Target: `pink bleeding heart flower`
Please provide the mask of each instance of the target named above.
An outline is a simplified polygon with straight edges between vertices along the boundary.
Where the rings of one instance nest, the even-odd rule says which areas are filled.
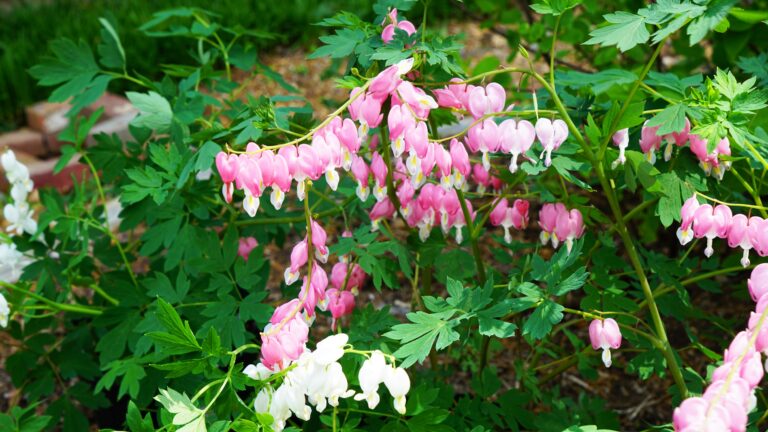
[[[343,120],[342,125],[337,132],[337,135],[343,147],[342,152],[342,166],[345,170],[349,170],[352,162],[352,155],[356,154],[359,150],[361,145],[361,141],[356,127],[353,120],[348,118]]]
[[[258,242],[256,238],[252,237],[244,237],[239,239],[238,248],[238,254],[246,261],[248,261],[248,257],[252,250],[258,246]]]
[[[603,362],[606,367],[610,367],[612,363],[610,349],[617,349],[621,346],[622,336],[618,323],[613,318],[609,318],[602,320],[597,319],[590,322],[589,331],[590,341],[594,350],[603,349],[602,358]]]
[[[238,176],[239,167],[238,156],[234,154],[230,155],[225,152],[219,152],[217,155],[215,160],[218,172],[224,184],[222,188],[222,193],[226,202],[231,203],[234,191],[234,187],[233,183]]]
[[[395,207],[389,199],[385,197],[383,200],[379,201],[374,205],[369,213],[369,217],[372,223],[372,230],[378,230],[378,222],[382,219],[389,218],[393,215],[395,211]]]
[[[489,152],[497,152],[501,144],[501,138],[498,126],[493,119],[488,118],[470,128],[467,134],[467,145],[474,151],[480,151],[482,154],[482,161],[483,167],[486,171],[490,171],[490,165]]]
[[[653,127],[647,126],[648,122],[646,120],[641,130],[641,137],[639,143],[642,151],[646,156],[648,162],[653,165],[656,161],[656,151],[660,149],[662,137],[657,135],[658,126]]]
[[[354,156],[351,166],[351,171],[357,182],[356,194],[361,201],[365,201],[369,195],[369,178],[370,172],[367,164],[363,158],[359,156]]]
[[[416,87],[411,83],[407,81],[403,81],[396,87],[397,95],[401,98],[403,102],[408,104],[414,111],[418,117],[423,118],[428,117],[430,110],[438,107],[437,102],[430,96],[426,94],[423,90]]]
[[[340,291],[336,289],[330,289],[326,291],[326,296],[328,307],[333,317],[332,324],[332,330],[335,331],[337,320],[345,316],[352,314],[355,306],[355,302],[354,295],[349,291]]]
[[[371,94],[360,94],[361,88],[354,88],[349,98],[353,100],[349,107],[350,117],[354,120],[359,122],[358,134],[360,138],[365,138],[370,130],[377,127],[383,119],[383,115],[381,112],[382,106],[382,102]]]
[[[370,81],[369,91],[373,97],[380,101],[384,101],[389,95],[393,93],[402,80],[401,76],[407,73],[413,68],[414,58],[408,58],[397,63],[385,69]]]
[[[452,78],[449,85],[442,89],[438,89],[434,90],[437,100],[438,105],[445,108],[463,109],[468,110],[468,102],[469,92],[473,88],[466,86],[468,85],[458,78]]]
[[[286,268],[284,274],[285,284],[290,285],[296,282],[300,275],[300,269],[308,262],[308,248],[306,239],[305,239],[295,245],[291,253],[291,262],[290,266]]]
[[[612,140],[613,144],[619,148],[619,155],[617,159],[613,162],[612,167],[614,169],[620,165],[624,165],[626,161],[625,151],[629,144],[629,132],[628,128],[624,128],[614,133]]]
[[[720,140],[712,152],[708,152],[708,145],[707,140],[697,135],[691,134],[689,137],[691,151],[698,157],[700,166],[704,171],[706,175],[714,175],[718,180],[722,180],[724,173],[730,166],[730,162],[721,160],[720,155],[731,156],[730,144],[727,137]]]
[[[540,118],[537,122],[535,126],[536,135],[544,150],[540,155],[540,159],[544,159],[544,165],[548,168],[551,164],[551,153],[559,148],[562,143],[567,139],[569,133],[567,125],[564,121],[559,119],[552,121],[546,118]]]
[[[702,397],[692,397],[683,401],[681,405],[674,410],[673,419],[673,427],[676,432],[723,431],[730,431],[730,415],[724,407],[718,405],[710,407],[710,403]]]
[[[559,212],[557,218],[555,229],[557,235],[560,240],[565,242],[568,253],[570,253],[572,249],[574,240],[580,238],[583,234],[585,229],[581,212],[576,209],[571,209],[573,210]]]
[[[326,232],[322,227],[317,221],[313,219],[310,224],[311,228],[312,239],[312,243],[314,247],[315,255],[317,259],[324,263],[327,262],[329,251],[326,244],[327,242],[327,236]]]
[[[381,34],[382,41],[386,44],[390,42],[394,39],[395,30],[398,29],[405,31],[409,36],[415,33],[416,31],[414,24],[407,20],[397,21],[397,9],[393,9],[388,15],[389,24],[385,26]]]
[[[693,232],[691,228],[695,218],[695,213],[700,206],[695,194],[687,199],[681,209],[681,225],[677,232],[677,236],[682,246],[685,245],[693,239]]]
[[[273,167],[270,199],[271,203],[275,209],[279,210],[281,207],[285,197],[285,193],[290,189],[292,179],[290,173],[287,162],[282,155],[278,154],[273,159]]]
[[[465,185],[466,179],[471,173],[471,166],[468,154],[465,147],[461,142],[454,138],[450,143],[450,156],[453,169],[453,180],[452,182],[454,186],[460,189]]]
[[[543,205],[539,213],[539,225],[542,230],[540,237],[541,245],[546,245],[551,240],[553,248],[557,248],[561,240],[558,236],[556,229],[557,221],[560,213],[567,213],[567,210],[564,204],[560,203],[548,203]]]
[[[754,250],[762,257],[768,256],[768,220],[757,217],[750,218],[749,233],[750,241]]]
[[[429,138],[427,125],[424,121],[419,121],[414,124],[409,125],[405,132],[405,144],[412,156],[416,156],[419,158],[424,158],[428,149]]]
[[[291,362],[297,360],[306,349],[306,343],[308,339],[309,328],[306,322],[297,315],[295,310],[287,313],[283,319],[267,326],[261,336],[262,343],[261,350],[261,362],[269,369],[275,371],[279,371],[290,365]],[[291,305],[297,308],[298,305]]]
[[[750,354],[756,350],[750,343],[751,333],[748,331],[740,331],[734,338],[729,346],[725,351],[723,357],[723,362],[731,362],[737,360],[742,357]]]
[[[408,206],[411,202],[415,194],[415,190],[413,186],[410,181],[402,181],[397,188],[396,194],[400,203],[401,207],[400,211],[403,217],[407,218],[408,214]]]
[[[332,287],[338,290],[349,290],[356,296],[358,291],[365,284],[366,274],[358,264],[353,264],[352,267],[351,273],[347,274],[347,271],[349,264],[344,262],[340,262],[333,266],[330,279],[330,283]],[[346,286],[344,285],[346,281]]]
[[[763,263],[758,265],[753,269],[750,277],[748,280],[748,289],[752,300],[756,302],[768,292],[768,263]]]
[[[714,209],[708,204],[704,204],[697,209],[694,215],[693,231],[696,238],[707,238],[707,245],[705,249],[705,256],[711,257],[714,251],[712,246],[714,238],[727,238],[729,228],[732,216],[732,213],[729,207],[722,205],[717,205]]]
[[[257,159],[251,157],[247,157],[239,162],[238,178],[237,182],[241,185],[245,195],[243,202],[243,208],[249,216],[254,217],[258,209],[260,202],[260,197],[262,193],[262,179],[260,167]]]
[[[664,135],[663,138],[667,145],[666,145],[664,153],[664,160],[669,161],[672,155],[673,145],[680,147],[684,146],[688,141],[691,128],[691,124],[686,116],[684,127],[680,132],[674,132]]]
[[[494,113],[503,112],[506,99],[505,89],[496,82],[488,84],[486,87],[475,87],[469,92],[468,101],[468,107],[471,114],[476,119],[488,114]]]
[[[419,171],[415,177],[412,177],[412,181],[416,189],[421,186],[431,174],[436,164],[435,154],[438,144],[432,142],[427,145],[427,151],[423,158],[419,162]]]
[[[388,170],[387,165],[379,153],[374,152],[371,159],[370,169],[376,183],[374,187],[373,193],[377,200],[377,201],[381,201],[386,198],[387,194],[386,177],[387,179]]]
[[[519,155],[523,155],[531,148],[536,137],[536,133],[533,124],[526,120],[517,121],[509,119],[502,122],[499,126],[499,132],[501,136],[500,146],[501,150],[512,155],[509,167],[510,172],[515,173],[518,168],[517,162]]]
[[[409,109],[401,105],[393,105],[388,115],[388,128],[392,151],[395,157],[398,158],[406,151],[406,143],[405,139],[406,131],[415,126],[417,122]]]
[[[472,167],[472,178],[475,183],[477,183],[477,193],[484,193],[488,188],[492,186],[492,178],[489,172],[480,164],[474,164]]]
[[[728,241],[729,247],[734,248],[740,247],[743,251],[743,255],[741,261],[742,266],[745,267],[749,266],[750,262],[749,257],[749,252],[752,247],[752,244],[749,235],[749,227],[750,219],[746,216],[742,214],[737,214],[732,217],[728,234]]]
[[[452,161],[450,153],[442,145],[437,144],[435,147],[435,159],[440,177],[440,184],[446,191],[453,187],[452,166]]]

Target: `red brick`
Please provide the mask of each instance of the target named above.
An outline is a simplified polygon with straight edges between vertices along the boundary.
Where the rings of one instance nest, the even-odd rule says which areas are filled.
[[[23,128],[12,132],[0,134],[0,153],[5,147],[10,148],[16,152],[22,152],[39,156],[46,154],[47,152],[44,142],[42,133],[27,128]]]
[[[137,112],[136,108],[126,98],[106,91],[102,96],[83,110],[84,115],[89,116],[98,109],[103,107],[104,109],[101,119],[110,119],[124,114]]]
[[[26,108],[27,122],[30,127],[45,134],[49,134],[56,133],[62,130],[67,126],[69,121],[66,115],[71,106],[67,103],[38,102]]]

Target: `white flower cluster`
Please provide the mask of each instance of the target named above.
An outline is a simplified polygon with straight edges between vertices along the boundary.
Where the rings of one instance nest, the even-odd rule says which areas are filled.
[[[307,402],[320,413],[329,405],[337,407],[340,399],[355,396],[356,400],[366,400],[370,409],[374,409],[379,402],[378,388],[381,383],[385,384],[395,401],[394,406],[401,415],[405,413],[406,395],[410,389],[410,380],[405,370],[387,364],[382,352],[374,351],[369,359],[365,361],[359,373],[359,377],[362,393],[355,395],[355,391],[348,388],[348,382],[338,360],[344,355],[349,336],[342,334],[337,334],[328,337],[318,343],[315,351],[306,350],[287,372],[280,386],[276,389],[269,385],[265,386],[257,395],[254,404],[256,413],[269,413],[274,421],[272,427],[275,432],[281,432],[292,414],[305,421],[311,417],[311,409]],[[255,380],[267,380],[274,372],[261,363],[255,366],[251,364],[245,368],[244,373]]]
[[[0,293],[0,327],[7,327],[8,321],[10,314],[10,309],[8,304],[4,296]]]
[[[19,162],[11,150],[7,150],[0,158],[4,173],[11,187],[10,191],[11,203],[6,204],[3,210],[4,217],[8,223],[8,231],[13,235],[20,235],[24,233],[33,234],[37,231],[37,225],[27,199],[34,186],[26,166]],[[16,282],[19,278],[24,267],[33,261],[20,252],[13,243],[0,243],[0,280],[11,283]],[[0,318],[7,317],[7,313],[3,314],[2,304],[7,310],[7,303],[0,301]]]
[[[27,201],[28,194],[32,192],[34,185],[30,177],[29,171],[26,166],[19,162],[11,150],[7,150],[0,158],[1,163],[7,179],[11,187],[11,197],[14,202],[6,204],[3,211],[5,219],[9,222],[8,231],[20,236],[25,232],[31,235],[36,233],[37,229],[37,222],[33,217],[33,213]]]

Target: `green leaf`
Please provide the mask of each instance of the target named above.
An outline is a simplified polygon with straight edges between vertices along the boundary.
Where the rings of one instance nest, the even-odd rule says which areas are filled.
[[[155,400],[162,404],[162,406],[174,415],[172,422],[173,425],[182,426],[186,425],[186,427],[178,429],[179,432],[206,432],[205,413],[206,412],[196,407],[186,394],[182,394],[170,388],[160,390],[160,395],[155,396]]]
[[[492,318],[479,314],[478,318],[480,334],[487,336],[494,336],[500,338],[508,338],[514,336],[517,326],[513,323],[509,323],[498,319]]]
[[[77,154],[77,150],[71,145],[65,145],[61,147],[61,155],[53,170],[54,174],[58,174],[60,172],[64,169],[75,154]]]
[[[706,11],[689,25],[686,32],[689,36],[689,42],[691,46],[701,41],[707,34],[710,30],[715,29],[726,16],[730,10],[739,0],[715,0],[708,4]]]
[[[542,302],[528,318],[523,325],[523,335],[529,335],[535,339],[542,339],[550,333],[554,325],[560,322],[563,318],[563,313],[564,307],[548,299]]]
[[[536,12],[543,15],[551,15],[556,16],[560,15],[566,11],[573,8],[582,3],[582,0],[541,0],[529,6]]]
[[[660,126],[656,133],[659,135],[664,135],[675,132],[679,132],[684,129],[687,110],[687,105],[683,103],[676,103],[668,106],[648,121],[648,126]]]
[[[141,113],[131,121],[131,125],[138,127],[143,127],[160,132],[167,132],[171,125],[173,114],[170,104],[164,97],[153,91],[151,91],[146,94],[134,92],[127,92],[126,95],[131,102]]]
[[[390,332],[383,335],[388,338],[400,341],[401,347],[393,354],[403,360],[402,366],[407,368],[417,362],[422,363],[430,353],[432,346],[436,345],[436,350],[442,350],[459,339],[460,335],[453,329],[459,322],[450,319],[454,316],[454,311],[449,311],[431,314],[421,311],[408,313],[407,317],[412,323],[395,325]]]
[[[587,73],[576,71],[570,71],[558,72],[556,78],[557,83],[564,86],[578,89],[583,88],[589,89],[593,94],[598,95],[606,92],[615,85],[624,85],[634,83],[637,79],[637,75],[630,71],[619,69],[608,69],[597,72]]]
[[[56,39],[49,45],[56,58],[46,58],[43,63],[33,66],[30,70],[30,74],[38,80],[38,84],[45,86],[51,86],[61,84],[68,90],[62,92],[60,102],[76,94],[99,72],[99,68],[88,45],[83,42],[78,44],[68,39]]]
[[[110,22],[104,18],[98,18],[102,27],[101,34],[101,42],[98,47],[101,62],[106,68],[120,69],[124,69],[126,61],[125,53],[116,30]]]
[[[603,16],[610,25],[593,30],[590,34],[591,38],[584,43],[588,45],[600,44],[608,46],[614,45],[623,52],[648,41],[650,34],[647,30],[644,17],[628,12],[621,11]]]
[[[147,414],[143,419],[139,410],[134,401],[129,401],[126,418],[126,423],[130,432],[154,432],[155,430],[153,422],[150,414]]]
[[[555,296],[560,296],[577,289],[581,288],[584,284],[589,276],[589,273],[587,272],[585,267],[581,267],[566,278],[560,281],[555,286],[548,287],[548,291]]]
[[[158,332],[147,333],[147,335],[161,345],[167,350],[169,354],[179,354],[201,350],[201,348],[187,321],[183,322],[178,314],[170,304],[159,297],[157,301],[157,317],[168,333]]]
[[[310,59],[325,57],[338,58],[343,58],[352,54],[355,50],[356,46],[367,39],[366,33],[359,29],[354,29],[344,28],[336,31],[334,35],[322,36],[319,39],[326,44],[320,47],[307,57]]]

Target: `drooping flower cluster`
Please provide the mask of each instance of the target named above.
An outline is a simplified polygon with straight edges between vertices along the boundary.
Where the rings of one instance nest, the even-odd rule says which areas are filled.
[[[25,234],[34,235],[37,230],[37,222],[28,201],[28,196],[32,192],[34,185],[30,177],[30,173],[26,166],[17,160],[12,150],[6,150],[0,157],[1,164],[10,188],[10,197],[12,201],[5,205],[3,211],[4,218],[8,225],[7,230],[11,236]],[[0,241],[0,280],[10,283],[16,282],[20,277],[23,269],[33,261],[19,251],[14,243]]]
[[[595,319],[590,323],[589,330],[590,341],[593,349],[597,350],[602,349],[602,361],[608,369],[612,363],[610,349],[617,349],[621,346],[622,336],[618,323],[613,318],[608,318],[603,320]]]
[[[568,210],[563,203],[549,203],[543,205],[539,213],[539,224],[542,230],[540,237],[542,244],[546,245],[550,240],[553,247],[557,248],[560,242],[564,242],[569,253],[573,246],[573,242],[584,234],[585,229],[581,212],[577,209]]]
[[[489,219],[492,225],[497,226],[502,226],[504,230],[504,238],[507,243],[511,243],[512,240],[509,228],[513,227],[519,230],[526,228],[529,220],[528,212],[530,205],[528,201],[520,199],[515,200],[512,206],[509,206],[507,199],[503,197],[489,215]]]
[[[359,373],[360,394],[349,388],[348,382],[339,360],[344,356],[349,336],[343,333],[330,336],[317,343],[315,351],[304,350],[292,365],[281,373],[283,377],[279,387],[269,383],[261,389],[254,402],[254,408],[257,413],[269,413],[273,419],[272,429],[278,432],[284,428],[288,419],[293,415],[305,421],[310,419],[312,410],[309,405],[314,406],[317,412],[323,412],[328,405],[334,407],[338,406],[340,399],[355,396],[356,400],[367,400],[369,408],[374,408],[379,402],[378,387],[383,381],[394,400],[394,407],[401,415],[405,413],[405,398],[410,388],[410,380],[405,370],[387,364],[382,352],[374,350],[364,363]],[[243,372],[253,379],[263,381],[268,379],[277,373],[261,364],[247,366]]]
[[[7,301],[4,296],[0,292],[0,327],[7,327],[10,314],[10,309]]]
[[[36,233],[37,229],[37,223],[33,216],[33,212],[27,200],[29,193],[32,192],[34,185],[30,177],[29,171],[26,166],[17,160],[13,151],[7,150],[0,158],[4,172],[10,186],[10,196],[13,202],[6,204],[3,210],[4,217],[8,223],[7,231],[19,235],[26,233],[32,235]]]
[[[713,372],[710,383],[702,396],[688,398],[674,411],[673,424],[675,431],[695,432],[718,431],[741,432],[746,430],[748,415],[756,406],[755,389],[765,375],[760,353],[768,355],[768,278],[768,264],[761,264],[754,269],[749,280],[749,291],[756,303],[755,311],[751,313],[747,329],[738,333],[724,353],[722,364]]]
[[[711,175],[721,181],[724,174],[731,166],[731,162],[722,157],[731,155],[730,143],[727,137],[722,138],[711,152],[707,152],[707,140],[698,135],[690,133],[691,129],[690,121],[686,117],[684,128],[680,131],[658,136],[657,132],[660,126],[648,126],[646,122],[641,129],[641,135],[639,143],[641,149],[649,163],[654,164],[656,160],[656,153],[661,147],[662,143],[665,143],[664,160],[669,162],[675,146],[683,147],[688,143],[691,151],[698,159],[701,167],[707,176]],[[613,168],[626,162],[625,151],[629,143],[629,129],[623,129],[616,132],[612,138],[613,143],[619,148],[619,156],[613,164]]]
[[[742,213],[734,215],[728,206],[720,204],[713,207],[709,204],[700,204],[695,195],[686,200],[681,210],[681,225],[677,232],[678,239],[683,246],[695,238],[706,238],[707,244],[705,254],[708,258],[714,253],[713,242],[715,238],[726,239],[730,248],[742,248],[743,252],[741,263],[745,268],[750,264],[749,252],[752,248],[761,256],[768,256],[768,220],[755,216],[748,217]]]

